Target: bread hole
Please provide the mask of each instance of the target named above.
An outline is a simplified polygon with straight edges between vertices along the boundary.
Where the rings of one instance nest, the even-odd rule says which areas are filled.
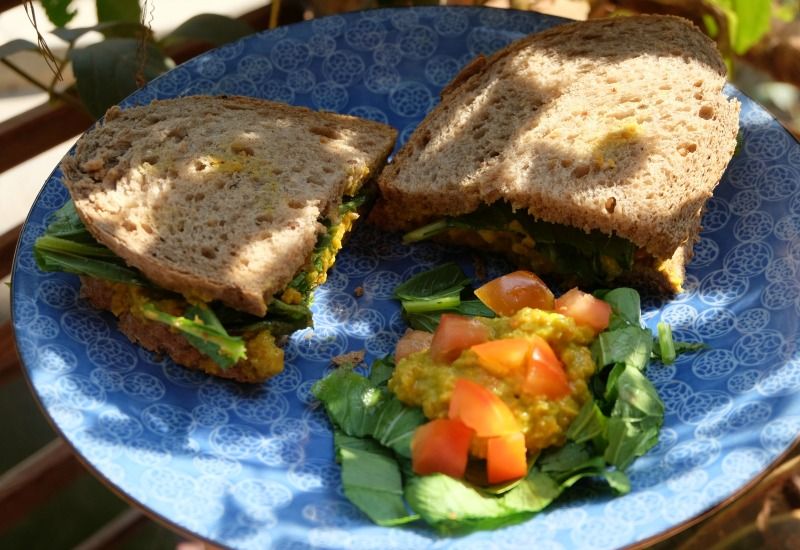
[[[572,159],[566,158],[560,161],[562,167],[567,168],[572,165],[573,161]]]
[[[239,260],[240,265],[247,267],[249,266],[249,259],[245,257],[244,257]]]
[[[254,156],[254,151],[252,147],[246,144],[241,143],[237,142],[231,143],[231,150],[234,154],[246,156]]]
[[[697,100],[702,100],[703,98],[703,94],[700,92],[698,92],[694,94],[694,98]]]
[[[697,147],[696,143],[682,143],[676,148],[681,156],[685,156],[689,153],[692,153],[696,151]]]
[[[178,222],[177,228],[178,232],[182,232],[181,233],[185,231],[185,222],[182,220]],[[147,229],[145,230],[149,233],[150,233],[153,231],[147,231]]]
[[[122,223],[123,228],[127,230],[128,231],[134,231],[137,229],[137,225],[133,222],[131,220],[125,219]]]
[[[158,162],[159,158],[157,155],[148,155],[142,159],[142,162],[147,164],[154,165]]]
[[[660,91],[661,90],[671,90],[671,85],[666,83],[659,86]]]
[[[214,184],[217,190],[221,190],[225,188],[226,182],[227,181],[222,180],[218,180],[214,182]]]
[[[619,120],[627,118],[635,115],[635,109],[628,109],[626,110],[619,111],[610,114],[610,117],[614,118]]]
[[[702,118],[707,120],[713,118],[715,112],[713,106],[709,105],[703,105],[700,109],[698,115]]]
[[[341,133],[336,130],[336,129],[323,126],[316,126],[309,129],[310,132],[316,135],[330,139],[334,140],[341,139],[342,137]]]
[[[589,164],[580,164],[573,169],[571,173],[573,177],[577,178],[581,178],[589,174],[591,168]]]
[[[294,209],[300,209],[304,207],[304,202],[297,199],[289,199],[288,204],[289,208]]]
[[[703,85],[703,80],[697,80],[699,81],[695,81],[693,85],[695,87],[699,87]]]
[[[477,129],[473,131],[472,135],[474,139],[481,139],[486,135],[486,131],[487,131],[485,127],[482,126]]]
[[[327,165],[325,165],[322,167],[322,171],[327,174],[332,174],[334,171],[335,170],[331,167]]]
[[[501,154],[497,151],[491,151],[488,153],[488,157],[491,158],[495,158],[499,156]]]
[[[670,55],[678,57],[678,56],[682,56],[683,52],[680,50],[676,50],[678,49],[670,51]]]
[[[167,170],[167,174],[166,172],[168,178],[174,179],[178,177],[178,173],[176,169],[171,168]]]
[[[319,177],[315,175],[312,175],[307,178],[307,182],[312,185],[318,186],[322,186],[323,184]]]
[[[282,175],[283,174],[283,170],[279,168],[276,168],[272,170],[273,175],[278,176]]]
[[[149,234],[153,234],[154,232],[154,228],[153,230],[152,226],[145,222],[146,223],[142,223],[141,226],[144,231]]]
[[[201,248],[201,252],[202,256],[208,259],[215,259],[216,257],[216,252],[213,248],[206,246],[202,247]]]
[[[613,84],[618,82],[618,78],[615,76],[611,75],[606,77],[606,82],[609,84]]]
[[[195,171],[200,172],[206,169],[206,164],[203,162],[199,160],[195,160],[194,165]]]
[[[229,240],[228,239],[228,234],[226,233],[220,233],[219,236],[220,240],[225,241]]]
[[[430,132],[425,132],[421,135],[420,139],[420,143],[422,147],[423,147],[427,146],[431,139],[431,136]]]
[[[218,224],[219,226],[219,221],[215,219],[210,219],[205,222],[205,224],[206,226],[211,227],[216,227]]]
[[[272,221],[272,216],[266,213],[262,213],[256,216],[256,220],[257,224],[268,223]]]

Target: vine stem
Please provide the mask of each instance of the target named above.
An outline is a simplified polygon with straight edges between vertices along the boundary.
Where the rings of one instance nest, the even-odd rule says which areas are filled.
[[[72,106],[83,110],[85,109],[81,103],[69,94],[56,91],[55,89],[51,89],[47,86],[39,81],[22,69],[7,59],[0,57],[0,61],[16,74],[39,89],[47,93],[52,98],[56,98]]]

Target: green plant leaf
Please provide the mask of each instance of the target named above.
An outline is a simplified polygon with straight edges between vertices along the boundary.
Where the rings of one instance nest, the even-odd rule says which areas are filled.
[[[138,0],[96,0],[96,9],[98,22],[122,21],[133,22],[140,22],[141,10]]]
[[[73,50],[71,56],[78,92],[83,103],[94,117],[100,118],[108,108],[118,103],[136,89],[136,74],[140,67],[139,54],[139,40],[123,38],[112,38],[86,47]],[[142,67],[142,76],[148,81],[171,68],[173,64],[160,50],[148,43],[144,50],[145,62]]]
[[[403,301],[433,299],[437,297],[450,295],[454,293],[458,294],[470,283],[470,279],[466,276],[458,265],[452,262],[448,262],[425,272],[415,275],[396,287],[394,296]]]
[[[772,0],[732,0],[733,8],[737,15],[738,23],[735,34],[731,37],[731,44],[735,53],[741,55],[745,53],[754,45],[760,41],[770,28],[770,19],[772,11]]]
[[[22,39],[14,39],[4,44],[0,45],[0,58],[5,58],[16,53],[24,51],[38,51],[38,46],[34,43],[30,41]]]
[[[246,23],[237,19],[215,14],[199,14],[187,20],[161,40],[161,45],[166,46],[185,41],[196,41],[208,43],[215,45],[221,45],[238,39],[253,33],[254,29]]]
[[[52,34],[69,43],[75,42],[79,38],[85,34],[93,31],[100,32],[107,36],[112,35],[120,37],[129,37],[134,38],[147,31],[138,21],[134,22],[124,21],[108,21],[91,26],[75,28],[59,28],[52,31]]]
[[[57,27],[63,27],[73,19],[77,13],[77,10],[68,10],[73,0],[41,0],[41,4],[49,20]]]
[[[417,520],[418,516],[407,512],[403,498],[402,478],[398,464],[392,453],[375,441],[348,436],[337,430],[333,436],[337,459],[342,467],[342,483],[345,496],[374,522],[382,526],[398,525]]]

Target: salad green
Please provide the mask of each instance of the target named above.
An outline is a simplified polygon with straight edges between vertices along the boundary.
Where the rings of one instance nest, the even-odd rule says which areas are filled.
[[[420,476],[411,471],[410,442],[416,428],[428,421],[419,408],[406,406],[389,392],[386,384],[391,375],[394,361],[388,357],[375,361],[367,377],[343,366],[316,383],[312,390],[334,424],[336,456],[341,465],[345,496],[375,522],[383,526],[399,525],[419,518],[443,534],[458,534],[494,528],[526,520],[553,502],[558,496],[586,477],[604,482],[613,493],[624,494],[631,488],[625,471],[633,461],[657,443],[665,408],[643,371],[653,356],[654,336],[642,325],[639,295],[634,289],[622,288],[596,293],[612,307],[612,318],[608,329],[600,334],[591,349],[598,369],[591,381],[592,396],[567,430],[567,443],[562,447],[543,450],[530,464],[525,478],[493,488],[471,483],[468,469],[467,482],[439,474]],[[414,277],[397,287],[396,294],[410,323],[433,330],[442,312],[458,311],[470,281],[456,264],[446,264]],[[425,317],[405,307],[407,302],[441,303],[443,296],[455,297],[440,309],[426,308]],[[695,350],[673,344],[677,352]]]

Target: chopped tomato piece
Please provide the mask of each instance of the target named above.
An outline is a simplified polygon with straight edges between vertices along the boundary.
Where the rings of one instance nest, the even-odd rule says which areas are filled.
[[[475,295],[490,309],[497,314],[503,316],[511,316],[524,307],[552,310],[554,302],[554,295],[543,281],[536,274],[526,271],[516,271],[493,280],[480,287],[475,291]]]
[[[609,326],[611,311],[611,307],[608,303],[596,298],[590,294],[583,292],[576,288],[573,288],[560,297],[555,300],[555,310],[560,313],[573,318],[577,323],[590,326],[596,332],[600,332]]]
[[[433,335],[429,332],[416,330],[408,329],[397,343],[395,350],[395,360],[398,361],[414,353],[428,349],[431,345]]]
[[[511,338],[488,341],[469,348],[476,353],[479,363],[484,369],[498,377],[502,377],[513,371],[524,368],[529,354],[530,344],[527,340],[519,338]]]
[[[442,473],[457,478],[463,478],[466,469],[470,444],[474,431],[458,420],[448,419],[436,419],[418,427],[414,433],[411,443],[412,469],[417,475],[426,475],[436,473]]]
[[[474,345],[488,340],[490,335],[489,328],[477,319],[454,314],[443,314],[435,332],[430,346],[432,358],[436,361],[449,364],[459,357],[463,350],[467,349]]]
[[[469,427],[475,430],[477,437],[492,437],[509,434],[519,430],[517,421],[509,407],[496,395],[481,385],[466,379],[457,379],[449,405],[449,418],[459,420]]]
[[[503,436],[490,438],[487,443],[487,478],[490,484],[496,484],[520,478],[526,475],[527,471],[526,449],[524,435],[520,432],[516,432]]]
[[[531,350],[527,363],[527,373],[522,385],[522,391],[531,395],[542,396],[552,399],[558,399],[570,393],[569,381],[563,366],[546,340],[535,334],[530,342]]]

